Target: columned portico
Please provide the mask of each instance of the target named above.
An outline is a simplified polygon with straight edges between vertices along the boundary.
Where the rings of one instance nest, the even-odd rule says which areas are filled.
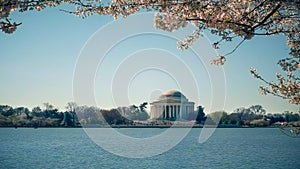
[[[155,101],[149,104],[151,105],[150,109],[150,118],[153,119],[185,119],[188,115],[189,113],[193,113],[194,109],[194,102],[189,102],[187,98],[182,94],[178,91],[174,90],[169,90],[164,93]]]

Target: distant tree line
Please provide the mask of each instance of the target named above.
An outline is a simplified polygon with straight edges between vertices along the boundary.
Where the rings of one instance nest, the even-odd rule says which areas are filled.
[[[31,111],[25,107],[18,107],[14,108],[8,105],[0,105],[0,126],[3,127],[76,127],[81,126],[81,122],[83,124],[103,124],[106,122],[105,119],[108,121],[108,125],[113,123],[118,124],[130,123],[130,121],[121,116],[115,109],[109,110],[100,110],[99,108],[86,106],[77,106],[76,103],[71,102],[66,105],[66,111],[60,111],[52,105],[48,103],[44,103],[42,107],[38,106],[34,107]]]
[[[118,107],[117,109],[121,114],[123,116],[131,120],[136,121],[144,121],[149,119],[149,115],[146,111],[147,105],[149,103],[145,102],[138,106],[134,105],[134,104],[128,107]]]
[[[8,105],[0,105],[0,127],[69,127],[92,126],[117,125],[135,125],[140,124],[141,121],[145,121],[149,119],[149,115],[146,111],[147,105],[147,101],[139,105],[140,106],[133,105],[126,107],[120,107],[108,110],[102,109],[92,106],[79,106],[73,102],[67,103],[65,111],[60,111],[52,105],[48,103],[44,103],[42,107],[38,106],[35,107],[30,110],[25,107],[18,107],[14,108]],[[235,110],[230,114],[223,111],[219,111],[206,115],[204,112],[204,107],[200,106],[197,107],[196,111],[189,113],[186,120],[193,121],[197,124],[217,124],[220,126],[262,126],[260,127],[287,123],[291,123],[296,126],[299,126],[300,122],[300,114],[287,111],[280,114],[276,114],[266,113],[266,112],[261,105],[255,105],[248,108],[239,108]],[[155,125],[165,125],[172,124],[172,122],[167,120],[152,120],[151,122],[147,122],[142,124]]]
[[[218,123],[220,127],[221,126],[245,126],[262,127],[280,125],[288,123],[290,123],[295,126],[299,126],[300,124],[300,118],[299,113],[295,113],[287,111],[286,111],[282,113],[266,113],[265,109],[260,105],[254,105],[247,108],[243,108],[245,107],[235,109],[231,114],[226,113],[228,112],[223,111],[219,111],[209,114],[207,118],[208,119],[208,123],[214,124]],[[220,119],[218,118],[221,117]]]
[[[94,126],[97,125],[131,125],[136,119],[141,121],[149,119],[149,115],[145,110],[147,103],[145,102],[138,106],[132,105],[128,107],[121,107],[114,109],[107,110],[92,106],[79,106],[73,102],[69,102],[66,107],[66,111],[60,111],[52,105],[48,103],[44,103],[42,107],[38,106],[35,107],[30,110],[25,107],[18,107],[14,108],[8,105],[0,105],[0,126],[3,127],[78,127],[82,125],[90,125]]]

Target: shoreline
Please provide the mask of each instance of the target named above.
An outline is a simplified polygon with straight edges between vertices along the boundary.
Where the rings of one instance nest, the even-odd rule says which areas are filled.
[[[51,126],[39,126],[35,127],[31,126],[0,126],[0,128],[16,128],[14,129],[21,128],[31,128],[35,129],[42,128],[64,128],[66,129],[71,128],[69,129],[76,128],[118,128],[116,129],[125,128],[157,128],[161,129],[170,128],[202,128],[205,126],[201,125],[192,125],[194,126],[186,125],[154,125],[156,126],[148,125],[137,125],[133,126],[129,125],[111,125],[107,126],[103,125],[103,126],[96,125],[92,125],[90,126],[77,126],[73,127]],[[216,128],[244,128],[242,129],[251,128],[277,128],[280,126],[217,126]],[[207,128],[214,128],[216,127],[213,125],[208,125],[204,127]]]

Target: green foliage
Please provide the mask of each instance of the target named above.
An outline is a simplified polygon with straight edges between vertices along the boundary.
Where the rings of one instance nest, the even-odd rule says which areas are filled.
[[[13,108],[11,106],[5,105],[1,105],[0,108],[0,114],[6,116],[7,117],[14,114]]]
[[[203,124],[205,122],[206,118],[204,111],[204,107],[200,106],[198,106],[197,109],[196,123],[201,124]]]

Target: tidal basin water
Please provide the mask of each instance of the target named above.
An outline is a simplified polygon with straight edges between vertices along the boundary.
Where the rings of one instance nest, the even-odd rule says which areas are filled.
[[[176,146],[169,151],[153,157],[136,159],[121,157],[110,153],[104,150],[93,142],[85,133],[83,129],[77,128],[40,128],[36,129],[28,128],[0,128],[0,169],[21,168],[52,168],[115,168],[113,169],[122,168],[142,168],[146,169],[151,168],[189,168],[187,169],[198,168],[261,168],[279,168],[300,169],[300,139],[286,136],[277,129],[271,128],[255,128],[243,129],[239,128],[223,129],[217,129],[215,133],[203,144],[198,144],[198,139],[201,129],[195,128]],[[142,129],[132,128],[127,129],[122,128],[117,131],[130,136],[139,137],[147,137],[161,133],[165,129],[153,128],[146,128]],[[106,129],[99,129],[99,132],[105,132]],[[141,148],[135,151],[143,151]],[[171,129],[175,131],[181,129]]]

